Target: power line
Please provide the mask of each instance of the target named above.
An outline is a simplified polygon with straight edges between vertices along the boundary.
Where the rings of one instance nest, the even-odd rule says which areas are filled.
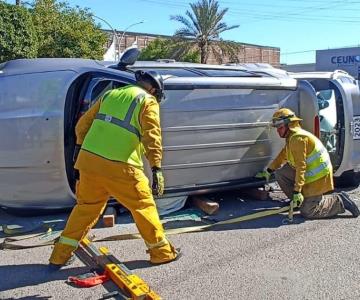
[[[318,50],[314,49],[311,49],[313,50],[306,50],[291,52],[286,52],[281,54],[284,55],[288,55],[297,54],[301,54],[310,52],[314,52]]]
[[[309,11],[312,13],[315,10],[323,10],[327,9],[332,8],[332,9],[340,5],[344,5],[342,1],[333,1],[331,6],[329,3],[325,6],[323,6],[324,4],[313,6],[308,7],[304,7],[303,9],[295,11],[291,10],[290,12],[288,11],[283,11],[276,13],[278,14],[274,14],[268,13],[270,14],[261,16],[266,20],[281,19],[285,20],[289,18],[293,21],[294,19],[301,20],[305,19],[306,20],[319,21],[319,17],[316,17],[316,19],[312,19],[311,16],[308,16],[304,17],[303,14]],[[350,22],[347,20],[340,20],[338,21],[345,22]],[[254,17],[255,16],[257,15],[253,13]],[[334,23],[334,18],[332,20]],[[258,19],[257,22],[259,21]]]
[[[355,24],[360,23],[360,19],[357,17],[338,18],[334,18],[334,17],[329,15],[323,16],[317,17],[319,16],[308,16],[286,15],[286,16],[278,14],[279,15],[271,14],[264,14],[247,12],[240,15],[243,17],[249,17],[253,19],[256,19],[256,21],[265,21],[276,19],[278,21],[292,21],[296,20],[303,21],[314,21],[311,23],[317,23],[328,22],[335,23],[333,22],[340,23],[353,23]],[[236,13],[229,12],[228,14],[232,16],[237,16],[240,14]],[[241,22],[241,25],[248,24],[254,22],[254,21],[250,22]],[[259,18],[263,18],[261,19],[259,20]]]
[[[289,55],[296,54],[300,54],[308,52],[312,52],[320,50],[325,50],[323,49],[313,49],[309,50],[303,50],[292,52],[286,52],[281,54],[284,55]],[[339,47],[335,47],[329,48],[327,49],[331,49],[348,48],[359,47],[360,45],[358,44],[354,45],[350,45]]]
[[[249,17],[256,20],[256,22],[262,21],[266,21],[275,19],[281,21],[292,21],[296,20],[303,21],[310,21],[319,23],[324,22],[356,23],[360,23],[358,16],[343,16],[339,15],[338,10],[336,16],[328,15],[313,15],[320,13],[318,12],[330,11],[341,6],[341,10],[345,10],[344,6],[352,4],[360,4],[360,1],[346,1],[342,0],[328,1],[311,0],[307,1],[302,0],[301,2],[310,3],[312,4],[317,3],[317,5],[298,7],[283,5],[282,6],[276,5],[272,5],[249,3],[243,3],[227,1],[222,1],[220,3],[231,4],[232,6],[227,13],[228,15],[245,17]],[[164,0],[138,0],[138,1],[156,4],[162,6],[178,7],[182,7],[188,9],[190,8],[188,4],[180,3],[175,1],[170,3]],[[279,12],[263,11],[241,8],[244,5],[249,5],[257,7],[280,7],[286,9]],[[255,22],[255,20],[248,22],[241,22],[241,25]],[[299,0],[289,1],[294,2],[299,3]],[[354,11],[354,9],[349,8],[348,10]],[[260,20],[257,18],[263,18]]]

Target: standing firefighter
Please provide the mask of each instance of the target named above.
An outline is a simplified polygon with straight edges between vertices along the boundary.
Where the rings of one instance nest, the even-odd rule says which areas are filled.
[[[56,268],[65,265],[70,259],[80,240],[84,238],[97,221],[106,206],[109,197],[113,197],[131,212],[138,229],[146,244],[150,258],[150,262],[154,264],[166,263],[175,260],[179,254],[172,244],[166,238],[164,232],[151,191],[148,180],[143,171],[142,154],[145,154],[152,168],[152,187],[154,195],[163,195],[164,181],[161,170],[162,150],[161,130],[159,116],[159,103],[163,96],[163,84],[162,77],[154,71],[135,71],[137,86],[129,85],[108,92],[83,115],[76,126],[77,148],[79,153],[74,167],[79,170],[80,177],[76,185],[76,192],[77,202],[70,215],[65,228],[50,257],[50,266]]]
[[[286,139],[286,145],[266,170],[257,174],[256,178],[263,178],[269,180],[270,174],[275,170],[275,178],[283,191],[289,199],[293,200],[294,207],[300,207],[301,214],[306,218],[313,219],[331,217],[343,213],[347,210],[355,217],[359,217],[359,210],[355,203],[348,197],[346,193],[324,195],[334,189],[333,178],[333,170],[328,153],[320,140],[310,133],[302,129],[299,123],[302,119],[298,118],[292,111],[286,108],[282,108],[273,114],[272,122],[272,126],[276,128],[279,136]]]

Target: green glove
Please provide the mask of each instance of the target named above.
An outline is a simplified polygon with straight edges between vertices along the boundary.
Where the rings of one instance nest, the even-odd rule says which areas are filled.
[[[255,178],[264,179],[268,182],[270,178],[271,174],[268,170],[267,168],[266,170],[259,172],[255,175]]]
[[[304,199],[304,196],[299,192],[294,192],[293,195],[292,200],[294,204],[294,207],[300,207]]]
[[[153,167],[152,170],[152,175],[153,179],[152,184],[152,193],[157,196],[162,196],[164,192],[164,179],[161,168],[155,167]]]

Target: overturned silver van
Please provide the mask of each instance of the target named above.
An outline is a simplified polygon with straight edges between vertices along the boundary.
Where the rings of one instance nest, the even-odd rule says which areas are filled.
[[[73,206],[75,181],[72,158],[75,141],[74,129],[77,121],[86,110],[109,89],[120,87],[134,82],[133,70],[150,69],[158,71],[164,78],[166,99],[161,103],[161,118],[164,151],[163,168],[166,181],[165,197],[195,194],[247,186],[258,186],[264,183],[253,177],[259,170],[263,169],[282,147],[283,142],[269,125],[272,114],[280,107],[292,107],[303,119],[303,127],[320,135],[319,98],[311,81],[273,70],[250,69],[228,66],[219,66],[170,62],[138,62],[126,68],[126,63],[114,65],[86,59],[19,59],[0,64],[0,136],[2,142],[0,146],[0,206],[9,208],[44,209],[64,208]],[[338,84],[344,94],[342,101],[342,114],[337,114],[336,136],[331,143],[335,149],[332,158],[337,168],[336,175],[340,176],[346,172],[358,171],[359,164],[355,147],[346,148],[349,143],[355,145],[354,139],[350,142],[349,138],[357,125],[347,103],[351,101],[358,103],[359,94],[357,85],[347,76],[351,82],[346,83],[340,80]]]

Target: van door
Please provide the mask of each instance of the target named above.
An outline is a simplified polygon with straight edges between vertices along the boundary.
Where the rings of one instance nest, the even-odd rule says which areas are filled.
[[[288,106],[303,120],[301,121],[302,128],[312,133],[319,138],[320,133],[319,128],[318,105],[316,97],[316,93],[313,86],[309,82],[305,80],[301,80],[298,84],[298,88],[300,101],[297,99],[295,107]]]
[[[345,144],[348,142],[345,133],[345,114],[349,111],[344,109],[344,101],[345,97],[343,88],[339,85],[338,85],[330,79],[324,78],[311,80],[311,83],[315,90],[319,110],[320,132],[320,138],[329,154],[335,171],[339,169],[344,157]]]
[[[309,78],[300,77],[306,79],[314,88],[316,95],[318,104],[320,124],[320,138],[328,151],[335,171],[334,175],[339,176],[347,171],[354,170],[358,170],[360,165],[360,119],[359,88],[357,82],[350,76],[342,72],[335,72],[326,78],[323,73],[309,74]],[[352,110],[355,106],[356,110]]]
[[[74,191],[75,185],[75,174],[73,166],[73,153],[76,139],[75,136],[75,126],[80,117],[100,98],[109,90],[130,84],[127,79],[121,76],[114,76],[113,74],[99,73],[88,73],[77,79],[69,90],[65,108],[66,113],[64,122],[65,126],[65,132],[64,141],[66,168],[69,184],[73,192]],[[71,92],[71,90],[78,90],[78,92]]]
[[[352,170],[356,172],[360,172],[360,92],[358,82],[352,77],[343,75],[340,71],[339,73],[335,73],[336,77],[334,80],[336,84],[342,92],[344,96],[345,126],[345,147],[347,151],[344,151],[344,156],[343,161],[339,170],[339,175],[343,171]]]

